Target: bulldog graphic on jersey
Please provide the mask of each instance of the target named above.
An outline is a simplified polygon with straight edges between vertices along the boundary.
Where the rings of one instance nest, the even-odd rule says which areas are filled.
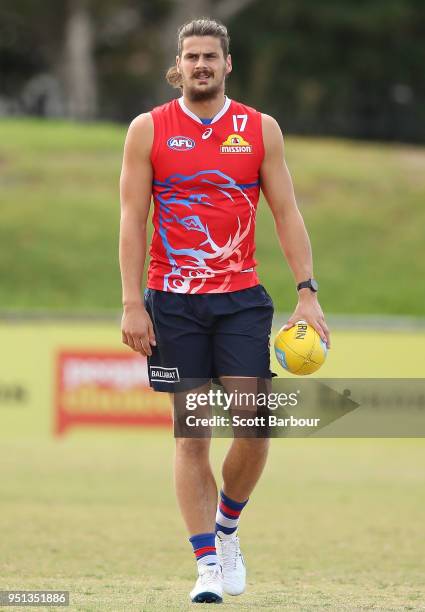
[[[218,293],[248,288],[259,283],[255,268],[255,219],[259,193],[259,170],[264,154],[260,113],[242,104],[227,99],[222,112],[207,126],[186,108],[181,97],[153,110],[154,138],[151,157],[155,171],[153,182],[154,213],[153,222],[155,230],[150,251],[151,258],[148,276],[148,287],[178,293]]]

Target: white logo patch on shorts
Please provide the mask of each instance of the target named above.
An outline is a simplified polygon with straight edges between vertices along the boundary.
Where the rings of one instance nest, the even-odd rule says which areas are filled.
[[[149,366],[150,374],[150,378],[151,382],[164,382],[169,383],[180,382],[179,372],[177,367],[170,368],[157,366]]]

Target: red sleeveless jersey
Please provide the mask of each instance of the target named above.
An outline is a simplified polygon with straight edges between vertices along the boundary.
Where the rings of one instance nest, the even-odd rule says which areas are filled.
[[[206,125],[184,105],[183,97],[153,109],[154,137],[151,155],[153,170],[154,230],[150,251],[150,261],[147,287],[154,289],[182,293],[216,293],[236,291],[257,285],[254,236],[256,212],[259,195],[259,171],[264,155],[261,115],[257,110],[226,98],[225,107]]]

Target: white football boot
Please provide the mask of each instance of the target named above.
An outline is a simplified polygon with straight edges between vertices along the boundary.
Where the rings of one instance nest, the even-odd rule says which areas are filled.
[[[245,591],[246,583],[246,569],[243,556],[240,549],[239,539],[236,532],[229,537],[221,538],[218,531],[216,535],[216,545],[217,555],[222,566],[223,576],[223,584],[224,592],[230,595],[240,595]]]
[[[193,589],[190,593],[190,598],[193,603],[222,603],[223,591],[223,575],[220,565],[217,564],[213,565],[200,565],[199,570],[199,576]]]

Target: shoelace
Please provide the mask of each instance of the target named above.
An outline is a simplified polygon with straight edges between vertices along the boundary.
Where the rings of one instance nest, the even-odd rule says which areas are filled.
[[[239,541],[238,537],[226,540],[221,540],[220,543],[222,547],[223,553],[223,563],[224,569],[236,569],[238,558],[241,555],[239,547]]]
[[[208,568],[199,573],[200,578],[202,586],[207,586],[212,583],[216,582],[217,580],[221,579],[221,570],[220,566],[215,566],[211,568],[207,566]]]

